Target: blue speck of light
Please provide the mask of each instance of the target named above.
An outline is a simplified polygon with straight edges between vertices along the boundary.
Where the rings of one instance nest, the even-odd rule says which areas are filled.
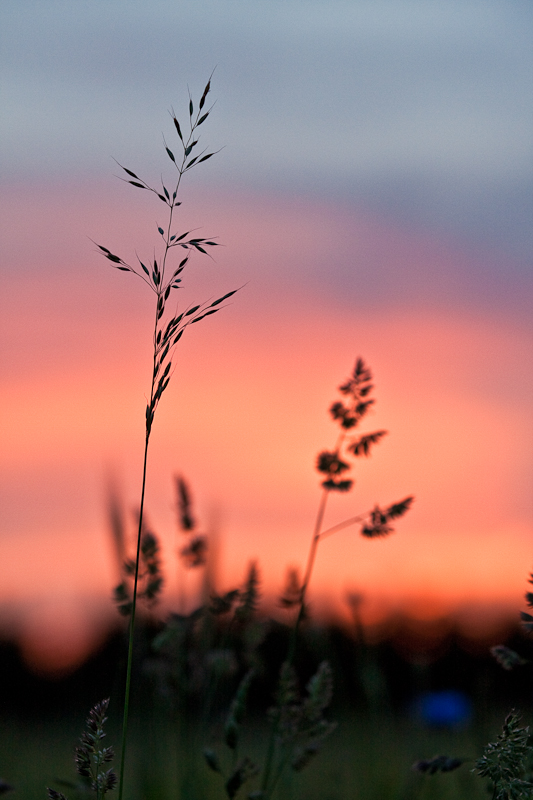
[[[452,728],[463,726],[470,721],[472,714],[472,705],[468,696],[463,692],[456,690],[440,690],[426,693],[420,696],[415,704],[417,715],[425,725],[433,727]]]

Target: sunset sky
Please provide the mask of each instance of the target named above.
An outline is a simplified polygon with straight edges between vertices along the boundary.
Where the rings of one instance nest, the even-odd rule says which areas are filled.
[[[182,473],[191,484],[199,523],[213,537],[219,590],[241,580],[250,559],[258,559],[266,596],[280,594],[287,568],[304,564],[320,493],[315,455],[335,444],[336,431],[327,411],[359,355],[372,367],[377,403],[363,430],[386,429],[390,432],[369,458],[356,462],[354,492],[330,498],[326,525],[413,494],[417,501],[389,539],[368,542],[350,528],[321,543],[310,595],[317,606],[343,609],[347,592],[362,592],[368,618],[393,605],[419,615],[441,613],[470,604],[519,606],[533,562],[532,446],[533,352],[531,335],[533,170],[533,12],[530,2],[463,2],[236,0],[71,3],[4,0],[0,13],[1,67],[3,75],[1,237],[1,392],[0,617],[5,630],[18,630],[29,655],[54,649],[66,630],[82,652],[103,613],[113,613],[108,598],[117,573],[105,510],[110,484],[116,486],[129,521],[139,500],[145,401],[149,389],[153,295],[140,280],[115,270],[97,252],[92,239],[128,259],[153,257],[165,208],[158,200],[117,180],[115,158],[153,184],[172,174],[162,139],[178,151],[170,108],[185,122],[189,88],[196,102],[214,67],[211,99],[217,101],[202,133],[202,146],[222,151],[185,177],[179,226],[219,240],[214,261],[197,255],[187,267],[179,308],[241,288],[227,308],[188,331],[179,344],[176,372],[156,414],[149,464],[147,514],[165,549],[170,597],[176,589],[176,521],[173,476]]]

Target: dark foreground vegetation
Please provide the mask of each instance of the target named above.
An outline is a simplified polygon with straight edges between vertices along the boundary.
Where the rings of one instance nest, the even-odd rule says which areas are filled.
[[[386,639],[371,646],[359,624],[357,596],[350,599],[354,625],[350,634],[313,621],[308,592],[322,540],[354,525],[368,539],[388,537],[413,505],[414,496],[390,499],[325,529],[325,509],[336,495],[350,493],[355,483],[352,470],[358,459],[366,459],[387,434],[385,430],[366,431],[367,414],[375,403],[372,371],[360,356],[329,409],[335,432],[328,449],[319,451],[315,465],[320,480],[317,512],[307,552],[302,554],[302,575],[292,569],[279,602],[285,615],[284,624],[261,615],[258,567],[251,563],[244,584],[218,596],[209,580],[209,539],[198,530],[188,485],[179,475],[176,480],[178,518],[184,545],[178,552],[184,568],[204,570],[206,578],[199,606],[188,615],[175,613],[158,623],[148,624],[166,582],[157,535],[147,527],[145,508],[149,447],[159,404],[176,369],[176,345],[190,326],[218,313],[238,289],[193,305],[182,299],[183,280],[191,258],[212,253],[219,243],[183,229],[180,216],[182,178],[216,153],[199,143],[210,111],[210,79],[196,104],[190,94],[184,124],[171,112],[173,141],[164,140],[165,160],[171,173],[156,183],[119,164],[123,179],[152,200],[163,216],[153,257],[122,257],[100,243],[97,250],[113,267],[145,282],[154,302],[152,375],[144,415],[144,454],[133,551],[123,521],[113,508],[110,523],[122,574],[113,596],[118,612],[130,622],[88,664],[64,680],[51,682],[26,671],[14,647],[6,643],[1,654],[3,730],[0,740],[0,795],[14,791],[24,799],[75,800],[92,797],[101,800],[116,788],[117,800],[208,800],[217,798],[257,800],[412,800],[419,798],[475,800],[491,794],[492,800],[532,800],[533,770],[528,732],[509,707],[529,708],[531,689],[527,676],[526,643],[518,641],[517,651],[500,646],[497,656],[505,668],[515,666],[511,681],[489,654],[489,643],[463,641],[452,626],[436,631],[397,620]],[[533,616],[523,613],[523,629],[533,632]],[[533,608],[533,593],[526,594],[527,605]]]
[[[400,618],[389,638],[371,646],[340,627],[318,625],[309,620],[303,624],[295,663],[302,688],[326,658],[333,667],[334,693],[327,720],[338,724],[305,769],[285,770],[273,796],[306,800],[357,798],[363,800],[460,799],[489,797],[486,782],[470,772],[488,742],[495,739],[510,708],[530,708],[532,686],[528,665],[510,672],[502,669],[488,651],[490,643],[464,639],[451,625],[438,642],[422,628]],[[197,640],[180,676],[161,645],[162,626],[139,625],[135,643],[136,667],[132,680],[132,757],[126,775],[127,796],[133,798],[207,798],[224,797],[220,774],[207,765],[205,753],[215,754],[222,768],[230,770],[235,753],[224,742],[228,711],[246,664],[245,643],[226,631],[211,632],[209,648]],[[43,798],[45,784],[73,797],[84,796],[73,767],[73,754],[88,711],[101,697],[111,697],[106,743],[116,743],[120,734],[120,713],[126,648],[123,631],[117,631],[85,665],[66,678],[51,680],[27,670],[14,643],[2,643],[0,693],[3,721],[0,749],[1,774],[21,798]],[[253,621],[265,634],[254,653],[254,678],[249,689],[247,707],[238,726],[239,749],[253,763],[261,758],[269,732],[269,711],[290,636],[290,627],[268,620]],[[227,636],[235,659],[220,672],[216,698],[206,695],[201,659],[224,658],[211,646],[218,636]],[[413,763],[442,754],[466,760],[458,770],[433,775],[412,770]],[[529,645],[519,629],[509,631],[508,644],[527,654]]]

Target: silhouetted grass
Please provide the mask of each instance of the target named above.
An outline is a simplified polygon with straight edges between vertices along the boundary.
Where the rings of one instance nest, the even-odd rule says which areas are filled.
[[[412,772],[411,765],[425,753],[457,752],[473,758],[479,750],[479,741],[485,730],[468,729],[463,731],[431,730],[418,727],[411,720],[388,716],[369,718],[364,714],[337,714],[338,725],[320,756],[301,773],[284,773],[273,796],[278,800],[344,800],[351,797],[366,800],[484,800],[487,796],[485,785],[466,768],[453,773],[430,776]],[[161,720],[146,722],[132,714],[131,738],[127,772],[127,794],[133,800],[163,800],[186,797],[192,800],[215,800],[220,797],[220,783],[215,774],[206,769],[201,751],[182,744],[178,726]],[[73,746],[78,735],[69,719],[63,726],[43,722],[38,725],[9,721],[9,730],[4,728],[0,736],[0,757],[19,796],[29,800],[43,799],[43,783],[51,784],[70,797],[83,797],[83,793],[73,790]],[[260,721],[252,720],[248,727],[246,746],[251,758],[260,759],[268,729]],[[500,722],[494,718],[492,731],[496,735]]]
[[[336,680],[331,715],[339,724],[316,759],[301,773],[283,775],[273,797],[303,799],[316,797],[349,798],[461,798],[486,798],[485,783],[470,772],[488,741],[496,739],[509,707],[526,707],[532,691],[527,672],[504,673],[487,653],[471,654],[472,646],[451,634],[447,645],[436,660],[423,659],[423,650],[397,652],[403,634],[400,626],[391,640],[368,646],[340,628],[322,626],[306,619],[302,626],[296,667],[305,682],[315,664],[328,655]],[[0,739],[0,761],[3,777],[16,788],[19,797],[43,798],[46,783],[73,799],[83,796],[68,785],[76,782],[73,755],[89,705],[97,692],[111,691],[115,711],[106,727],[111,745],[119,740],[121,691],[115,680],[117,669],[117,642],[111,639],[108,648],[77,673],[59,682],[33,676],[3,647],[0,701],[4,711]],[[206,768],[201,750],[207,746],[219,747],[225,716],[232,694],[231,680],[219,685],[219,702],[208,725],[202,715],[202,696],[193,692],[172,699],[157,663],[158,656],[148,644],[162,631],[161,624],[149,630],[139,629],[135,648],[137,668],[134,672],[130,752],[126,786],[128,797],[220,797],[220,780]],[[264,667],[252,689],[243,731],[243,746],[251,759],[261,760],[269,730],[263,714],[272,701],[278,668],[289,643],[290,629],[273,622],[259,650]],[[451,686],[465,693],[473,702],[472,720],[461,727],[434,727],[412,713],[413,703],[424,691],[437,691]],[[415,774],[411,764],[440,754],[472,758],[456,772],[444,774]],[[510,642],[517,650],[528,652],[525,639],[516,635]]]
[[[283,625],[260,614],[261,587],[259,566],[251,563],[241,585],[216,595],[206,570],[203,597],[193,612],[176,611],[157,624],[139,624],[139,604],[153,610],[165,583],[157,536],[145,523],[146,482],[149,449],[157,408],[172,376],[176,346],[188,327],[218,312],[236,289],[205,303],[170,307],[182,286],[183,274],[193,253],[206,255],[218,243],[179,228],[180,189],[183,176],[215,154],[201,149],[199,130],[213,109],[204,107],[212,85],[209,80],[196,107],[189,95],[187,131],[172,112],[176,144],[163,143],[175,180],[161,180],[160,190],[120,164],[126,182],[166,206],[164,227],[157,227],[159,254],[131,263],[101,244],[96,246],[115,269],[140,277],[154,295],[152,374],[144,421],[144,453],[134,555],[126,554],[123,525],[114,508],[112,524],[118,552],[126,556],[114,597],[118,611],[129,620],[121,701],[114,690],[111,721],[107,719],[108,699],[94,702],[75,750],[76,777],[67,766],[65,738],[71,726],[28,729],[14,720],[0,742],[8,776],[23,797],[42,797],[43,780],[49,784],[49,800],[94,796],[99,800],[116,787],[113,742],[120,741],[118,796],[134,800],[203,800],[244,797],[253,800],[321,799],[396,800],[486,798],[485,782],[479,776],[489,779],[493,800],[531,799],[533,790],[528,761],[531,751],[528,733],[515,713],[507,716],[501,733],[482,749],[489,723],[487,718],[468,726],[468,713],[453,708],[453,693],[435,695],[441,718],[422,704],[432,695],[413,664],[412,706],[397,701],[375,651],[364,642],[357,626],[351,669],[356,701],[335,706],[334,686],[342,669],[326,633],[309,619],[308,592],[321,540],[355,524],[366,539],[388,537],[414,501],[412,496],[366,510],[327,529],[322,526],[327,503],[334,494],[349,492],[355,483],[349,475],[355,459],[368,456],[387,431],[361,432],[359,425],[375,403],[372,371],[360,356],[328,412],[338,429],[333,449],[320,451],[315,465],[320,475],[320,500],[302,575],[293,569],[280,600],[289,624]],[[176,479],[179,525],[186,539],[179,556],[188,569],[205,569],[209,556],[209,540],[198,531],[189,486],[182,476]],[[506,669],[528,662],[501,644],[494,654]],[[522,614],[526,629],[533,630],[533,616]],[[350,598],[357,624],[358,598]],[[14,740],[17,755],[7,755]],[[527,603],[533,608],[533,594],[527,594]],[[11,789],[0,782],[0,794]],[[332,701],[337,720],[331,718]]]

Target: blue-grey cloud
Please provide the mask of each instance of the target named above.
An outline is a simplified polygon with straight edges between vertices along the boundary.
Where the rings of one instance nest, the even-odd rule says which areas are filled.
[[[158,169],[162,129],[170,130],[167,109],[183,100],[188,82],[197,95],[215,64],[214,96],[219,99],[212,128],[205,141],[228,145],[207,179],[220,183],[281,192],[342,196],[408,221],[501,248],[529,266],[533,255],[530,219],[533,210],[532,105],[533,88],[532,7],[529,2],[405,0],[208,0],[204,2],[160,0],[147,4],[138,0],[95,0],[86,4],[55,0],[4,0],[2,12],[3,125],[4,174],[11,179],[73,177],[110,170],[110,154]]]

